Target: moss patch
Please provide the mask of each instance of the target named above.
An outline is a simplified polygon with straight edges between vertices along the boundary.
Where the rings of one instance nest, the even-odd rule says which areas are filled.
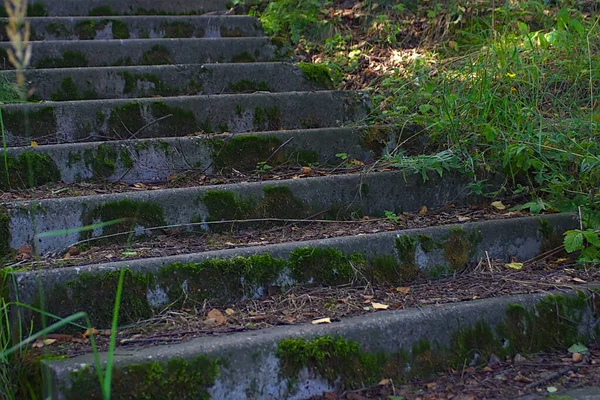
[[[69,35],[69,31],[64,24],[60,23],[53,23],[55,22],[48,24],[46,28],[46,32],[58,38],[65,38]]]
[[[451,230],[446,240],[443,245],[444,255],[445,259],[451,268],[455,270],[461,269],[467,266],[469,262],[474,255],[477,249],[477,246],[481,240],[481,233],[475,229],[468,232],[461,228],[457,228],[452,230]]]
[[[130,102],[123,105],[115,107],[112,109],[109,120],[109,130],[111,134],[115,134],[117,139],[127,139],[133,134],[137,132],[147,124],[142,116],[142,106],[140,102]]]
[[[214,385],[219,372],[219,362],[202,355],[189,360],[182,358],[173,358],[165,363],[155,361],[114,368],[113,373],[111,398],[118,399],[172,399],[176,398],[206,400],[210,399],[208,389]],[[81,393],[85,393],[89,399],[102,399],[101,392],[96,372],[90,367],[71,373],[72,386],[65,390],[67,399],[81,399]]]
[[[229,87],[230,90],[235,93],[242,93],[260,91],[271,91],[266,81],[255,81],[244,79],[234,83],[230,84]]]
[[[199,128],[196,119],[195,114],[191,111],[186,110],[180,107],[175,107],[167,105],[165,102],[160,101],[156,101],[150,104],[150,111],[155,119],[158,119],[168,115],[172,115],[160,125],[161,131],[160,136],[181,136],[196,132]]]
[[[154,88],[145,90],[142,93],[147,96],[157,95],[168,96],[178,94],[177,90],[171,89],[156,75],[148,73],[140,74],[133,74],[128,72],[124,72],[120,74],[122,75],[125,81],[123,92],[126,94],[132,93],[138,89],[138,82],[147,82],[153,84]]]
[[[62,57],[58,58],[48,57],[42,59],[35,64],[35,67],[39,69],[46,68],[64,68],[85,67],[89,65],[89,63],[85,55],[81,52],[65,51]]]
[[[369,150],[378,157],[382,155],[383,151],[388,144],[390,139],[391,128],[387,126],[373,125],[375,126],[370,126],[363,129],[360,136],[360,145],[364,148]]]
[[[244,135],[234,137],[228,141],[216,140],[209,141],[212,150],[213,166],[219,170],[232,168],[241,171],[247,172],[255,170],[258,164],[267,160],[282,143],[278,138],[271,136]],[[285,152],[281,151],[273,156],[269,161],[269,166],[279,165],[286,161]]]
[[[289,188],[284,186],[268,186],[263,189],[264,195],[262,198],[237,198],[234,192],[219,190],[212,190],[207,192],[200,200],[205,205],[208,210],[208,214],[207,221],[239,220],[261,218],[278,218],[283,219],[288,218],[292,219],[296,218],[300,218],[310,211],[306,209],[301,201],[295,198],[293,194]],[[211,230],[219,230],[219,226],[211,226]]]
[[[95,179],[103,180],[108,178],[114,174],[118,157],[117,151],[112,146],[105,144],[101,144],[96,151],[87,148],[84,152],[84,161],[89,170],[91,171]]]
[[[142,59],[142,64],[147,65],[164,65],[171,64],[171,55],[169,50],[167,47],[160,45],[154,45],[151,49],[143,54]]]
[[[254,113],[254,130],[260,131],[271,130],[278,130],[282,129],[281,113],[277,107],[268,108],[256,107]]]
[[[195,36],[198,37],[204,37],[204,32],[201,28],[197,35],[196,30],[192,24],[183,22],[176,22],[178,21],[170,22],[165,21],[160,24],[160,29],[165,32],[162,38],[191,38]]]
[[[2,190],[30,188],[40,186],[49,183],[60,181],[61,177],[58,168],[49,155],[32,151],[22,152],[18,157],[7,156],[6,161],[8,165],[8,172],[4,164],[0,169],[0,189]]]
[[[231,61],[233,63],[250,63],[255,62],[254,58],[248,51],[244,51],[244,52],[236,54],[237,55],[232,56]]]
[[[331,90],[334,88],[334,84],[332,76],[329,68],[322,64],[316,64],[300,62],[298,65],[302,71],[304,78],[314,83],[317,87]]]
[[[424,338],[414,343],[410,349],[394,348],[379,352],[364,351],[360,344],[340,337],[321,336],[312,340],[298,339],[285,339],[279,343],[276,355],[280,360],[280,375],[293,384],[303,368],[333,384],[340,384],[345,391],[373,385],[385,378],[400,382],[413,377],[424,377],[451,367],[457,369],[479,357],[484,363],[493,354],[501,359],[506,356],[551,350],[558,347],[565,348],[575,343],[588,343],[590,338],[577,333],[587,308],[584,294],[580,293],[576,296],[548,296],[531,309],[516,305],[507,307],[506,318],[494,327],[481,320],[467,328],[451,333],[449,345],[429,341]]]
[[[165,225],[164,215],[162,207],[155,203],[142,201],[135,201],[128,199],[105,203],[84,214],[83,221],[84,226],[100,223],[110,223],[101,227],[102,235],[112,235],[118,233],[127,232],[132,230],[137,226],[149,227]],[[110,241],[123,243],[127,239],[127,235],[120,235],[99,240],[102,242]],[[81,233],[82,239],[86,239],[91,237],[92,231],[86,231]]]
[[[56,134],[57,126],[56,118],[54,112],[54,107],[50,106],[44,106],[31,109],[28,107],[16,109],[2,109],[4,126],[7,131],[16,136],[29,137],[33,139],[41,137],[52,137]]]
[[[366,263],[362,254],[355,254],[348,256],[333,248],[299,248],[291,251],[289,260],[291,277],[295,280],[301,283],[310,283],[329,286],[341,285],[349,283],[365,269]]]
[[[400,277],[404,282],[415,280],[419,273],[419,267],[416,261],[416,254],[417,238],[408,235],[404,235],[399,237],[395,238],[395,247],[399,261],[398,270]]]
[[[4,207],[0,207],[0,258],[5,257],[11,254],[12,250],[10,246],[11,237],[10,226],[10,218],[7,209]]]

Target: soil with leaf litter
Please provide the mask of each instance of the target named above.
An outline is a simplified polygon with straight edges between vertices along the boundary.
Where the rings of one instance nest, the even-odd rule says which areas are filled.
[[[346,236],[366,235],[374,233],[432,226],[521,217],[529,214],[521,211],[508,211],[510,203],[500,205],[501,210],[489,204],[476,204],[466,207],[448,206],[438,210],[427,210],[425,205],[418,213],[401,213],[391,218],[376,218],[364,217],[360,219],[342,221],[318,219],[292,220],[257,220],[261,223],[269,223],[272,227],[253,228],[243,227],[239,220],[218,224],[229,229],[224,233],[218,233],[202,231],[191,232],[185,230],[190,226],[175,226],[148,228],[147,232],[153,235],[128,240],[129,233],[118,234],[110,238],[113,243],[100,244],[101,237],[80,242],[61,252],[47,254],[43,256],[33,256],[30,246],[23,246],[19,249],[12,263],[7,263],[4,267],[41,269],[55,268],[121,261],[127,259],[161,257],[225,249],[290,242],[298,242]]]
[[[600,298],[592,291],[586,291],[586,284],[600,281],[600,270],[597,265],[579,269],[573,260],[554,256],[546,259],[524,262],[521,270],[515,270],[498,260],[483,260],[449,277],[432,281],[423,276],[406,286],[326,287],[309,287],[295,286],[288,289],[269,287],[263,297],[218,306],[208,302],[184,304],[180,310],[169,310],[152,318],[120,329],[116,334],[117,352],[133,348],[178,343],[197,337],[222,335],[268,328],[280,325],[329,323],[334,324],[341,319],[378,312],[396,312],[407,309],[525,293],[545,293],[578,288],[594,298],[594,303],[600,303]],[[592,382],[600,382],[599,348],[592,348],[584,363],[573,363],[564,350],[549,354],[540,354],[517,360],[491,360],[485,368],[476,368],[466,365],[462,371],[451,371],[432,380],[417,380],[401,386],[389,381],[384,385],[344,394],[327,394],[319,399],[339,399],[385,398],[395,395],[405,399],[454,399],[513,398],[518,394],[532,392],[550,385],[565,387]],[[111,331],[97,327],[75,334],[52,334],[32,344],[34,353],[44,352],[72,357],[91,351],[89,336],[94,333],[99,349],[107,350]],[[546,386],[524,387],[549,376],[555,371],[561,371],[568,365],[571,369],[550,380]]]

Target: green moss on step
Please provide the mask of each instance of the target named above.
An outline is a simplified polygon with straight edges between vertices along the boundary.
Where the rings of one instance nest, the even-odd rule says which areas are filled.
[[[254,57],[247,51],[243,51],[245,52],[242,52],[232,56],[231,61],[233,63],[248,63],[255,62],[255,61]]]
[[[35,64],[35,67],[39,69],[46,68],[64,68],[85,67],[89,65],[89,63],[85,55],[81,52],[65,51],[61,58],[57,58],[49,57],[42,59]]]
[[[207,221],[214,221],[254,219],[266,218],[291,219],[300,218],[306,215],[308,211],[304,206],[302,202],[296,198],[288,187],[282,186],[268,186],[263,189],[264,195],[262,198],[245,198],[241,199],[237,198],[234,192],[228,191],[216,190],[208,191],[200,200],[208,210],[208,214]],[[219,226],[211,226],[211,230],[218,230]]]
[[[123,105],[114,107],[111,112],[109,120],[109,131],[114,134],[115,134],[117,139],[125,139],[129,138],[145,126],[146,122],[142,116],[142,105],[138,102],[130,102]]]
[[[281,116],[280,110],[276,107],[268,108],[256,107],[254,113],[254,118],[253,122],[254,126],[254,130],[258,131],[273,130],[278,130],[282,129],[282,125]]]
[[[200,28],[198,34],[195,35],[196,29],[192,24],[184,22],[179,22],[175,21],[171,22],[163,21],[160,26],[160,29],[165,32],[162,38],[181,38],[204,37],[204,31]]]
[[[366,269],[366,262],[362,254],[357,253],[347,256],[334,248],[310,248],[299,248],[292,251],[289,259],[291,277],[298,282],[303,283],[331,286],[347,284],[353,281],[354,277],[361,276],[362,271]]]
[[[65,38],[69,35],[69,31],[65,25],[61,23],[56,23],[52,22],[47,25],[46,30],[47,33],[54,36],[58,38]]]
[[[85,20],[78,23],[74,26],[74,33],[78,36],[80,40],[91,40],[95,39],[98,30],[104,29],[104,25],[99,25],[99,23],[94,20]]]
[[[368,261],[369,267],[366,274],[366,277],[370,283],[377,284],[381,284],[386,283],[390,284],[403,283],[401,269],[395,256],[385,255],[376,257]]]
[[[114,147],[108,144],[101,144],[95,151],[92,149],[86,149],[84,152],[84,162],[88,169],[92,172],[94,179],[100,180],[104,180],[110,177],[114,174],[118,158],[118,154]]]
[[[390,346],[395,341],[390,341],[385,351],[366,351],[359,343],[339,337],[322,336],[310,340],[302,339],[285,339],[279,342],[276,354],[280,361],[280,375],[293,385],[302,370],[307,367],[311,374],[339,386],[340,390],[352,390],[375,384],[384,378],[399,382],[415,377],[423,378],[450,368],[459,369],[472,363],[485,363],[492,354],[501,359],[507,356],[552,350],[557,348],[564,349],[575,343],[588,343],[592,337],[581,329],[585,312],[591,313],[591,309],[586,306],[586,297],[582,292],[575,296],[548,296],[533,307],[527,308],[520,305],[512,305],[507,308],[505,319],[493,327],[482,319],[470,326],[448,333],[450,340],[448,345],[430,341],[425,337],[416,339],[409,349]],[[372,340],[360,340],[371,348]]]
[[[15,136],[28,137],[34,140],[41,137],[45,138],[56,136],[57,124],[53,106],[44,106],[39,107],[12,109],[3,109],[2,113],[5,130]]]
[[[168,126],[168,132],[163,136],[181,136],[193,133],[199,129],[194,112],[186,110],[181,107],[172,107],[161,101],[156,101],[150,104],[150,109],[152,116],[157,119],[170,115],[172,115],[165,121],[163,126]]]
[[[274,284],[284,269],[286,262],[267,254],[263,254],[246,257],[236,257],[228,259],[211,259],[195,264],[175,264],[162,268],[158,278],[159,285],[168,289],[167,293],[170,302],[182,307],[187,303],[197,304],[208,301],[224,304],[241,299],[246,296],[253,296],[260,293],[262,289]]]
[[[69,77],[64,79],[61,83],[61,87],[55,93],[51,94],[52,100],[57,101],[87,100],[97,98],[97,94],[93,91],[87,91],[81,95],[80,95],[78,91],[78,87],[71,77]]]
[[[153,45],[150,51],[145,52],[142,56],[142,64],[147,65],[164,65],[171,64],[171,55],[169,50],[166,46],[160,45]]]
[[[78,305],[77,311],[83,311],[87,313],[93,326],[99,329],[104,328],[110,328],[112,321],[114,301],[121,271],[111,271],[101,274],[80,273],[76,279],[68,282],[61,286],[56,287],[48,298],[52,304],[45,302],[51,307],[61,303]],[[146,298],[146,294],[149,283],[149,279],[146,275],[126,269],[121,300],[121,311],[119,317],[119,324],[122,325],[151,317],[154,312],[149,305]]]
[[[232,84],[228,85],[230,90],[235,93],[242,93],[260,91],[271,91],[266,81],[255,81],[244,79]]]
[[[10,217],[8,214],[8,210],[4,207],[0,207],[0,258],[3,258],[11,254],[12,250],[10,246],[11,237],[10,226]]]
[[[143,201],[136,201],[128,199],[118,201],[107,202],[85,213],[83,217],[83,226],[89,226],[101,223],[108,224],[97,228],[101,230],[103,236],[132,231],[138,226],[142,226],[146,228],[151,227],[166,225],[163,210],[161,206],[155,203]],[[128,239],[128,235],[118,235],[113,237],[109,237],[103,240],[98,240],[101,242],[116,242],[123,243]],[[81,233],[81,239],[89,239],[92,235],[92,231],[85,231]]]
[[[154,88],[144,90],[142,94],[146,96],[159,95],[164,96],[177,95],[177,90],[170,89],[165,83],[165,82],[156,75],[148,73],[140,74],[133,74],[129,72],[124,72],[120,74],[122,75],[125,81],[123,92],[125,94],[130,94],[135,92],[138,88],[138,82],[148,82],[153,84]]]
[[[245,172],[249,172],[255,170],[259,162],[263,162],[267,160],[282,143],[278,138],[271,136],[243,135],[231,138],[229,141],[217,140],[211,140],[209,143],[212,149],[213,165],[217,170],[226,169],[234,169]],[[273,156],[269,161],[269,165],[274,166],[285,162],[285,151],[280,151]]]
[[[319,64],[305,63],[303,62],[298,64],[298,65],[302,71],[304,78],[314,83],[317,87],[331,90],[334,88],[334,84],[332,76],[329,68],[323,64]]]
[[[19,157],[7,156],[5,165],[0,168],[0,190],[32,188],[46,184],[60,181],[61,177],[58,168],[52,158],[46,154],[33,151],[20,152]],[[8,165],[8,170],[7,172],[6,164]]]
[[[130,34],[128,25],[122,21],[118,20],[111,19],[103,20],[104,23],[112,22],[112,31],[113,39],[128,39],[130,38]]]
[[[116,366],[113,372],[111,398],[117,400],[134,398],[139,399],[188,399],[207,400],[211,398],[208,389],[214,385],[219,372],[219,362],[202,355],[191,359],[173,358],[166,362],[152,361],[120,367]],[[86,393],[86,397],[93,399],[102,397],[96,372],[92,368],[87,367],[71,373],[72,387],[64,389],[66,400],[81,399],[81,393]]]
[[[47,17],[48,15],[47,9],[43,3],[35,3],[27,6],[27,16],[32,17]]]
[[[469,262],[474,255],[477,249],[477,246],[481,240],[481,235],[479,231],[475,229],[468,232],[461,228],[457,228],[452,230],[451,230],[443,245],[444,255],[445,259],[450,267],[455,270],[461,269],[467,266]]]
[[[419,267],[416,261],[417,238],[407,235],[402,235],[402,236],[395,238],[395,246],[398,258],[400,262],[397,268],[399,276],[402,281],[408,282],[416,279],[419,273]]]

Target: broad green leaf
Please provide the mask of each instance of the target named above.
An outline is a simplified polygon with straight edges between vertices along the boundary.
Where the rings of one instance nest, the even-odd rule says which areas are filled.
[[[594,230],[590,229],[583,231],[583,234],[586,240],[592,245],[596,247],[600,247],[600,238],[598,234]]]
[[[579,343],[577,343],[568,348],[568,352],[571,353],[576,353],[585,354],[588,352],[588,348],[585,346]]]
[[[578,230],[570,230],[565,233],[564,243],[565,249],[568,253],[571,253],[581,249],[583,245],[583,239],[584,237],[582,232]]]

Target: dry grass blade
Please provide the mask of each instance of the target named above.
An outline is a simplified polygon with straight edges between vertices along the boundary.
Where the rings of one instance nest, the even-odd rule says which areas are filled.
[[[23,71],[26,69],[30,62],[32,53],[30,39],[30,26],[28,21],[26,21],[27,7],[27,2],[22,0],[4,0],[5,7],[8,18],[8,23],[6,27],[6,31],[12,47],[7,50],[7,56],[10,63],[17,71],[17,86],[22,89],[25,84],[25,79]]]

